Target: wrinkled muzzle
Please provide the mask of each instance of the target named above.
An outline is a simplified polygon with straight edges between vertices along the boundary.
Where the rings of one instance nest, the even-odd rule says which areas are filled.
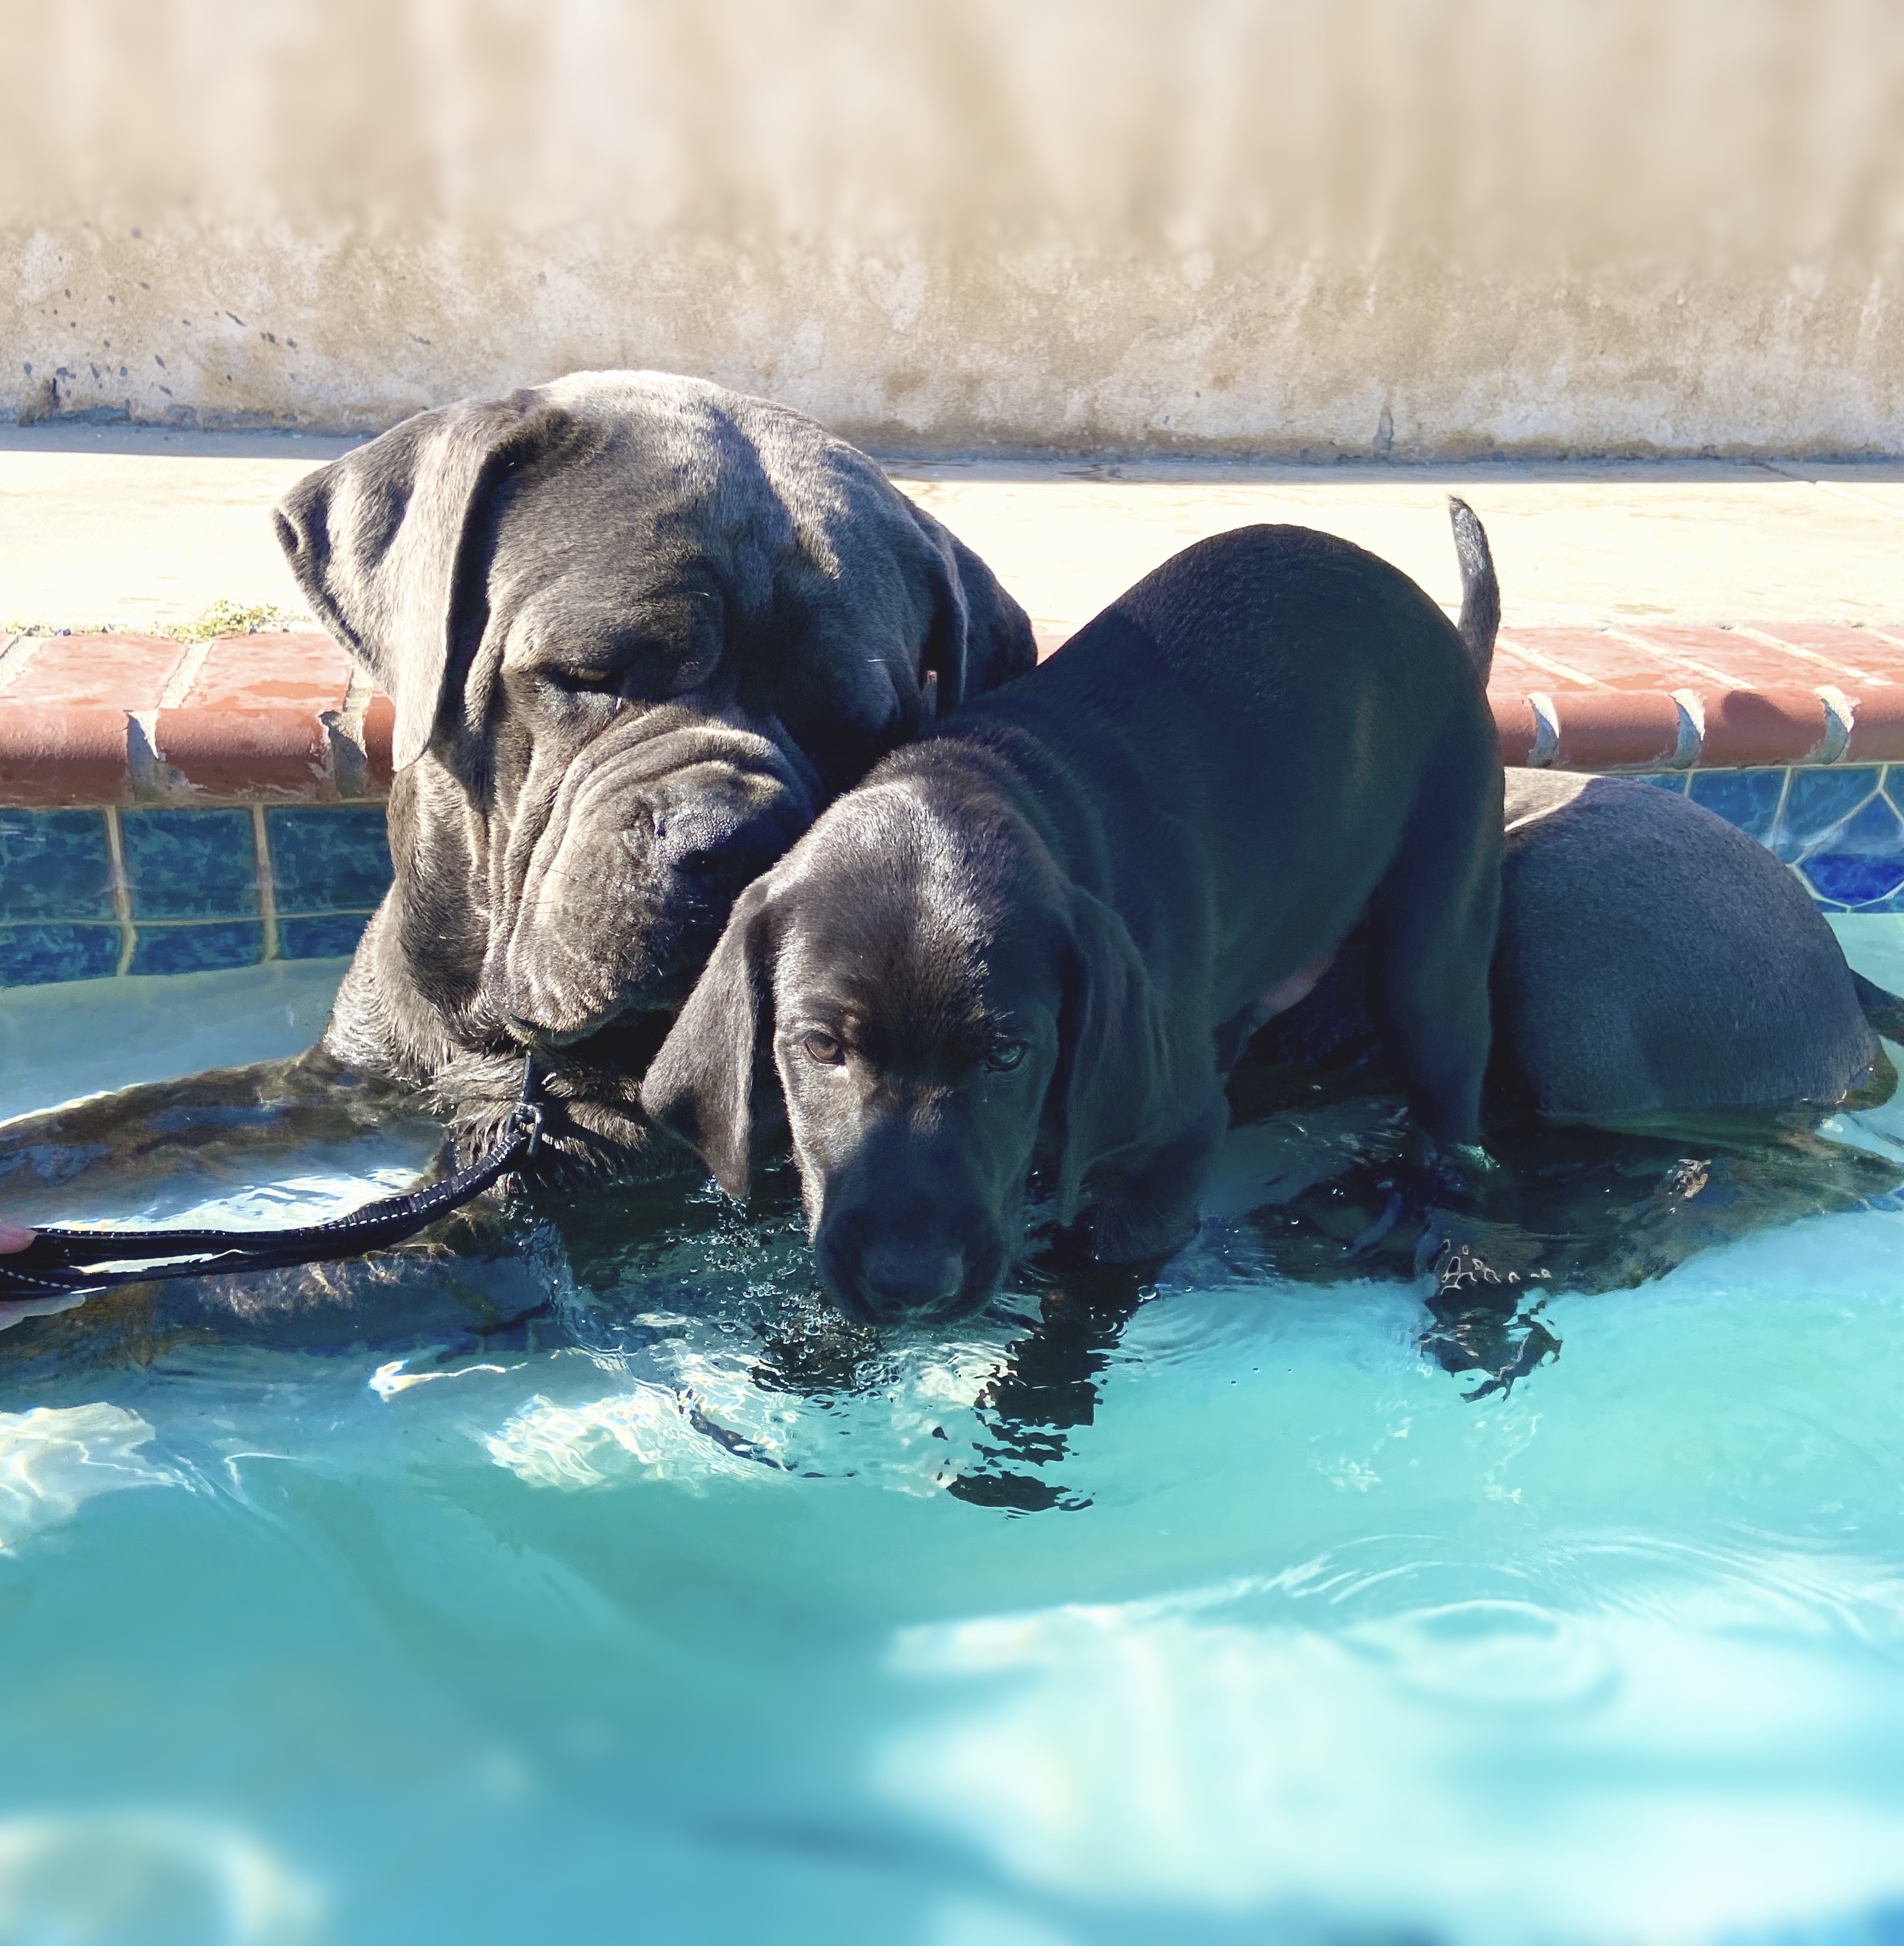
[[[523,802],[492,881],[493,920],[483,976],[485,1005],[523,1039],[553,1046],[585,1038],[623,1013],[678,1006],[707,960],[741,889],[786,851],[815,819],[820,787],[801,758],[753,731],[703,723],[645,735],[639,722],[600,739],[567,765],[544,813]]]

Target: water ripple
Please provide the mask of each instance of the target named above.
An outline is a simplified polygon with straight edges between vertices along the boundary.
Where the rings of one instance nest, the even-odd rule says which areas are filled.
[[[140,1451],[154,1437],[153,1428],[135,1413],[106,1402],[69,1407],[36,1407],[20,1413],[0,1413],[0,1546],[14,1546],[27,1536],[68,1521],[86,1500],[125,1489],[183,1484],[182,1476]]]

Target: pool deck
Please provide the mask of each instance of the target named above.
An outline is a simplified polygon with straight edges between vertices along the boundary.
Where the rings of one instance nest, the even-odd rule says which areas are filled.
[[[1647,771],[1904,761],[1904,466],[1731,463],[1326,468],[979,459],[890,463],[894,480],[975,547],[1027,608],[1048,650],[1142,573],[1193,539],[1251,520],[1292,520],[1344,534],[1397,563],[1452,610],[1459,591],[1444,506],[1451,490],[1467,497],[1488,526],[1504,589],[1504,625],[1490,692],[1509,762]],[[0,805],[30,807],[329,802],[375,798],[387,788],[390,709],[305,614],[271,536],[270,505],[303,471],[356,442],[269,434],[211,435],[110,427],[0,428]],[[190,640],[221,604],[227,612],[270,610],[271,632]]]

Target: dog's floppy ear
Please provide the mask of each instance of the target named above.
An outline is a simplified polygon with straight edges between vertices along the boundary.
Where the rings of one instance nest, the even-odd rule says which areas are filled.
[[[932,516],[909,502],[909,511],[933,550],[933,615],[920,669],[920,684],[934,699],[927,715],[948,714],[967,699],[1029,670],[1035,663],[1035,645],[1029,618],[1017,602],[1002,588],[983,561]]]
[[[953,567],[965,608],[966,626],[961,684],[954,702],[975,696],[1029,672],[1037,663],[1036,644],[1029,618],[1021,606],[1001,585],[982,560],[955,536],[949,534]]]
[[[909,510],[930,545],[933,612],[927,638],[922,652],[918,678],[927,722],[956,708],[966,694],[969,617],[967,601],[956,560],[953,537],[935,519],[909,502]]]
[[[470,582],[480,578],[481,564],[468,559],[474,517],[490,483],[520,452],[540,408],[522,395],[497,401],[468,401],[416,415],[361,448],[305,476],[280,502],[273,517],[278,539],[313,612],[390,696],[396,711],[392,761],[400,771],[420,758],[434,737],[450,678],[459,629],[472,620]]]
[[[1097,1157],[1121,1147],[1146,1126],[1167,1061],[1147,974],[1124,922],[1112,910],[1089,894],[1073,891],[1067,967],[1059,1024],[1060,1050],[1050,1098],[1058,1130],[1057,1190],[1059,1222],[1068,1226],[1079,1213],[1085,1175]]]
[[[698,1151],[727,1194],[739,1200],[748,1194],[755,1080],[764,1039],[772,1031],[773,938],[768,881],[756,879],[742,894],[704,971],[643,1079],[640,1101],[648,1117]]]

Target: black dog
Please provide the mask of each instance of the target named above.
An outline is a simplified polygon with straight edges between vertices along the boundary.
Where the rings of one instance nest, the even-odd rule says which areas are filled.
[[[732,1194],[746,1187],[758,1056],[770,1035],[822,1277],[839,1302],[862,1314],[954,1311],[986,1299],[1020,1248],[1029,1177],[1041,1161],[1053,1164],[1061,1222],[1091,1202],[1094,1253],[1110,1263],[1160,1258],[1191,1231],[1199,1181],[1228,1124],[1221,1078],[1258,1024],[1305,994],[1366,913],[1381,1018],[1419,1128],[1443,1150],[1474,1148],[1489,1036],[1487,978],[1499,895],[1502,783],[1495,732],[1460,633],[1406,576],[1348,542],[1298,528],[1261,527],[1223,534],[1184,551],[1116,601],[1041,669],[888,759],[746,893],[643,1085],[643,1107],[699,1150]],[[1458,508],[1467,620],[1490,635],[1496,595],[1478,521]]]

